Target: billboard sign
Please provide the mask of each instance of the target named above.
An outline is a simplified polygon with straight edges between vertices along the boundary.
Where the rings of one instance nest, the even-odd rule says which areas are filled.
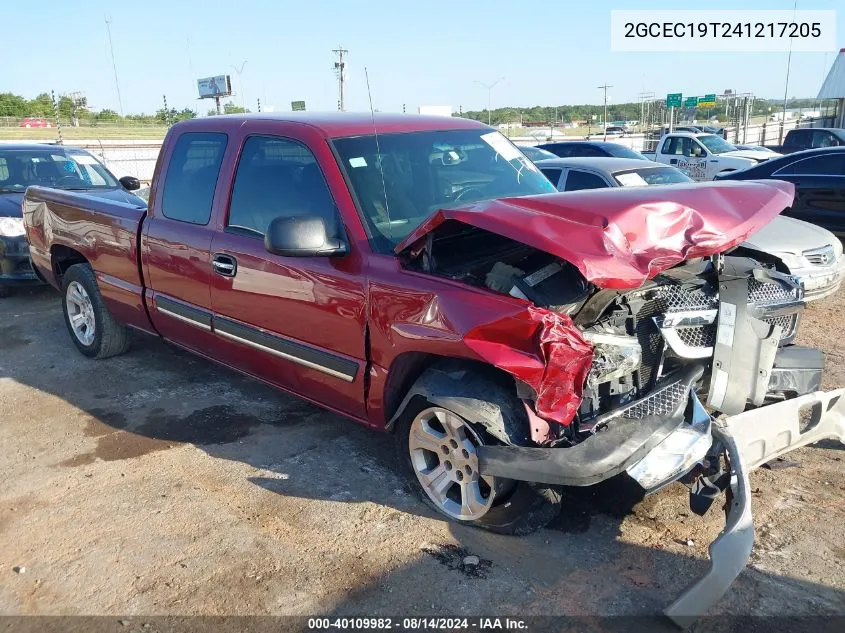
[[[197,80],[199,98],[210,98],[228,96],[232,95],[230,75],[221,75]]]
[[[305,111],[306,109],[306,105],[305,101],[292,101],[291,103],[291,107],[292,111]]]

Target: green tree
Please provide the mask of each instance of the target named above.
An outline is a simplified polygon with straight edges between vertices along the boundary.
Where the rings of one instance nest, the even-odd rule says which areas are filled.
[[[53,100],[50,94],[46,93],[41,93],[28,103],[29,111],[27,115],[33,116],[50,117],[54,116]]]
[[[223,105],[223,110],[224,114],[231,114],[246,113],[250,111],[243,107],[237,105],[230,101]]]
[[[111,122],[113,121],[117,121],[121,118],[118,113],[112,110],[108,109],[103,109],[94,116],[97,121],[107,121]]]
[[[18,117],[24,117],[29,115],[29,105],[26,99],[18,95],[10,93],[0,93],[0,116]]]

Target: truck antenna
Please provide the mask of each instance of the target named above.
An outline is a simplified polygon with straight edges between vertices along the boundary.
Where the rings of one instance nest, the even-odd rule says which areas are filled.
[[[381,181],[384,199],[385,214],[387,215],[388,227],[388,237],[392,238],[392,224],[389,211],[389,205],[386,192],[386,187],[378,134],[374,112],[370,87],[367,68],[364,68],[369,104],[370,108],[377,153],[376,160]]]

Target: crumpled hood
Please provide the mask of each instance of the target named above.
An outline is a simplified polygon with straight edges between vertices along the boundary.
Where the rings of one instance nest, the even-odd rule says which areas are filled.
[[[492,200],[465,207],[437,210],[395,248],[397,254],[409,249],[439,226],[449,221],[459,222],[505,236],[561,258],[576,266],[587,280],[600,287],[622,289],[639,287],[646,280],[686,260],[722,252],[739,244],[767,224],[793,202],[795,188],[790,182],[774,181],[723,181],[682,185],[605,189]]]

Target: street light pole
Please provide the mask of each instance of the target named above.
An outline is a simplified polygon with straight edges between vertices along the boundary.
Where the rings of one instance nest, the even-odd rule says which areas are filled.
[[[245,98],[242,80],[242,73],[245,66],[248,60],[243,60],[239,68],[233,65],[230,67],[235,70],[238,76],[238,87],[241,93],[241,105],[245,110]]]
[[[122,101],[119,84],[118,76],[114,54],[110,25],[112,21],[110,17],[106,17],[104,18],[107,30],[110,51],[114,74],[116,89],[118,100],[120,115],[123,116],[123,110]]]
[[[504,77],[500,77],[500,78],[493,82],[488,84],[477,80],[473,82],[480,85],[488,90],[488,103],[487,107],[488,113],[488,125],[491,125],[491,114],[492,92],[493,88],[502,81],[504,80]]]
[[[603,89],[604,93],[604,122],[603,120],[604,128],[604,141],[607,141],[607,89],[614,87],[606,84],[605,85],[599,86],[598,89]]]

